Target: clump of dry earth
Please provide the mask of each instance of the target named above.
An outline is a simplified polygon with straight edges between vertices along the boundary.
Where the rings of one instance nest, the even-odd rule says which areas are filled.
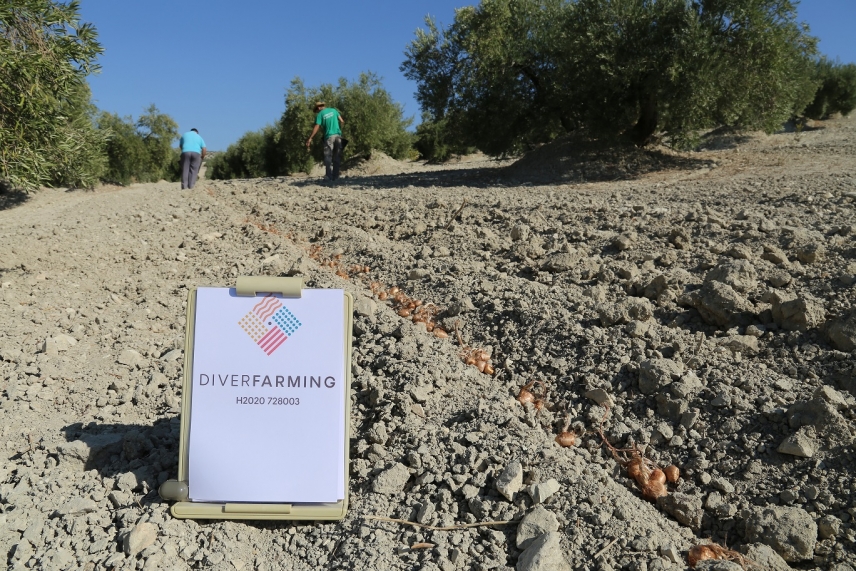
[[[333,187],[315,177],[202,182],[191,192],[166,183],[78,192],[44,190],[31,196],[3,195],[0,231],[0,419],[0,545],[11,569],[389,569],[646,570],[685,569],[688,548],[710,539],[740,551],[764,569],[856,570],[856,361],[856,121],[842,118],[805,131],[771,136],[711,134],[700,152],[571,155],[546,146],[515,165],[478,157],[442,167],[400,163],[379,155],[356,166]],[[244,274],[303,275],[309,286],[344,288],[355,295],[350,492],[351,509],[342,523],[176,521],[155,492],[160,482],[176,476],[185,297],[192,285],[227,285]],[[497,372],[489,376],[462,362],[455,335],[440,339],[372,294],[372,281],[400,287],[407,295],[442,307],[437,324],[489,353]],[[679,465],[682,479],[657,503],[648,502],[600,441],[603,433],[617,447],[638,446],[653,463]],[[549,406],[539,411],[514,399],[520,387],[534,379],[547,385]],[[377,520],[367,516],[403,519],[431,527],[506,520],[504,525],[440,531]],[[553,440],[569,415],[578,446],[563,449]],[[369,273],[343,278],[325,263],[338,257],[339,267],[369,266]],[[732,561],[697,568],[735,569]]]

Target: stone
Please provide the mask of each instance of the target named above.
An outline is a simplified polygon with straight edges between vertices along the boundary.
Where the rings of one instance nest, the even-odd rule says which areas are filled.
[[[569,271],[577,267],[580,261],[580,255],[577,253],[559,252],[548,255],[542,265],[543,270],[557,273]]]
[[[832,515],[826,515],[819,520],[818,521],[818,530],[820,539],[824,540],[836,537],[840,531],[842,523],[840,519]]]
[[[639,389],[644,394],[653,394],[674,381],[679,380],[684,371],[684,364],[665,358],[657,358],[643,361],[640,365],[639,374]]]
[[[541,504],[554,494],[559,491],[560,485],[557,480],[551,478],[544,482],[532,485],[529,492],[535,504]]]
[[[497,478],[495,486],[498,492],[509,501],[513,501],[516,494],[522,487],[523,479],[523,471],[522,464],[517,460],[513,460],[507,465]]]
[[[660,555],[667,560],[675,564],[682,563],[683,561],[681,554],[677,547],[673,544],[665,544],[660,547]]]
[[[734,493],[735,489],[734,485],[724,478],[719,477],[711,480],[711,486],[727,494]]]
[[[517,548],[525,549],[538,537],[546,533],[559,531],[559,523],[555,515],[541,505],[537,505],[524,515],[517,528],[516,541]]]
[[[820,326],[825,321],[825,311],[821,302],[809,297],[801,297],[791,298],[787,295],[777,292],[771,297],[772,305],[771,309],[773,321],[782,328],[791,331],[803,331]]]
[[[769,546],[762,543],[754,543],[742,547],[741,551],[749,560],[753,562],[758,569],[762,569],[766,571],[792,571],[792,569],[783,558]]]
[[[372,489],[374,492],[388,495],[403,491],[406,484],[410,477],[410,471],[402,464],[396,462],[393,466],[377,475],[372,484]]]
[[[83,435],[79,439],[57,445],[56,450],[60,465],[66,464],[75,471],[81,471],[106,466],[112,455],[121,453],[123,444],[124,435],[115,433],[103,433],[94,435]]]
[[[657,503],[662,509],[671,515],[679,522],[695,530],[699,531],[704,513],[702,496],[696,495],[692,495],[678,492],[674,492],[663,497],[658,498]]]
[[[777,246],[769,244],[764,244],[763,247],[764,252],[760,255],[762,259],[772,262],[773,264],[786,266],[790,264],[787,256],[785,252]]]
[[[137,477],[135,473],[130,471],[124,473],[120,475],[115,485],[121,490],[128,492],[135,490],[140,486],[139,482]]]
[[[557,532],[551,532],[542,535],[532,541],[526,549],[520,554],[516,567],[516,571],[571,571],[572,567],[564,557],[560,541],[562,536]]]
[[[708,272],[704,278],[704,282],[715,281],[731,286],[735,291],[742,292],[747,292],[756,288],[758,283],[757,277],[757,273],[754,267],[749,261],[744,259],[731,261],[721,264]]]
[[[410,271],[408,275],[408,280],[417,280],[422,279],[427,277],[432,273],[426,268],[415,268]]]
[[[529,227],[523,224],[519,224],[512,227],[510,236],[512,240],[517,241],[526,240],[529,236],[531,232]]]
[[[418,523],[425,525],[429,524],[433,517],[436,512],[436,508],[431,502],[426,502],[422,504],[417,513],[416,519]]]
[[[855,309],[831,321],[828,325],[826,333],[832,346],[841,351],[850,352],[856,350],[856,309]]]
[[[364,317],[372,317],[377,313],[378,307],[377,303],[371,298],[364,296],[358,296],[354,304],[354,310],[357,315]]]
[[[161,361],[168,362],[172,362],[176,361],[182,357],[183,351],[180,349],[174,349],[167,352],[160,357]]]
[[[843,394],[828,385],[822,385],[816,389],[812,395],[812,401],[823,401],[828,403],[838,410],[841,411],[846,410],[849,406],[847,401]]]
[[[808,433],[807,428],[803,428],[789,436],[781,443],[777,449],[779,453],[800,457],[810,458],[815,454],[817,447],[815,440]]]
[[[804,244],[796,248],[796,255],[799,260],[804,263],[809,264],[817,263],[825,257],[826,249],[823,244],[815,243],[808,244]]]
[[[705,322],[725,328],[736,326],[743,326],[751,324],[757,317],[754,305],[728,285],[717,281],[706,281],[700,289],[681,296],[678,300],[679,304],[696,308]]]
[[[750,260],[754,257],[754,253],[751,247],[745,244],[740,243],[736,243],[731,245],[725,253],[725,255],[729,256],[738,260]]]
[[[784,506],[770,506],[756,510],[746,521],[746,539],[751,542],[759,542],[769,546],[786,561],[790,563],[811,560],[814,555],[814,547],[817,540],[818,530],[817,525],[810,514],[800,507]]]
[[[780,288],[784,287],[791,283],[793,279],[790,273],[784,270],[778,269],[774,269],[766,274],[765,278],[773,287]]]
[[[759,344],[757,336],[747,335],[733,335],[722,340],[720,344],[735,353],[752,354],[756,353],[759,349]]]
[[[625,330],[629,336],[637,339],[642,338],[650,332],[652,328],[650,323],[637,320],[633,320],[626,324]]]
[[[601,323],[605,328],[614,325],[625,324],[635,320],[642,321],[648,321],[653,315],[653,307],[650,301],[644,298],[635,298],[631,297],[614,304],[606,303],[598,305],[597,310]]]
[[[46,339],[43,343],[42,347],[42,351],[49,356],[56,356],[58,352],[65,351],[77,344],[77,339],[71,336],[63,334],[60,334]]]
[[[134,556],[153,544],[157,538],[157,528],[151,523],[146,522],[137,525],[124,537],[123,544],[123,549],[124,553],[134,558]]]
[[[142,364],[143,358],[141,354],[135,350],[131,349],[125,349],[119,353],[117,358],[117,362],[133,368]]]
[[[633,238],[629,235],[619,235],[613,239],[611,243],[613,247],[620,251],[623,251],[631,248],[634,242]]]
[[[590,399],[597,403],[598,405],[603,406],[611,407],[614,405],[613,400],[609,394],[605,390],[601,388],[597,388],[588,391],[585,393],[585,397]]]

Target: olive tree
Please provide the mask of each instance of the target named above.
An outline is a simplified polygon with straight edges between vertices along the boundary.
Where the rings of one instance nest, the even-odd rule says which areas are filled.
[[[92,186],[97,180],[103,166],[103,139],[94,126],[88,88],[84,78],[97,69],[96,58],[103,51],[93,25],[79,21],[79,4],[76,0],[66,3],[55,0],[0,0],[0,180],[13,187],[30,190],[42,185],[61,184],[72,186]]]
[[[259,131],[247,133],[223,153],[215,157],[208,166],[211,178],[237,178],[285,175],[297,172],[310,172],[315,162],[322,160],[322,140],[317,136],[309,151],[304,146],[316,118],[312,108],[316,101],[324,101],[328,107],[336,107],[345,118],[344,136],[350,142],[345,151],[345,159],[358,154],[368,155],[376,149],[396,158],[405,158],[412,147],[412,136],[407,130],[413,120],[403,118],[403,107],[394,101],[378,76],[370,72],[361,74],[355,82],[340,78],[337,84],[325,84],[310,88],[299,78],[293,79],[285,95],[285,109],[278,122]]]
[[[430,19],[406,48],[402,72],[417,83],[417,100],[433,122],[446,122],[467,143],[493,154],[516,152],[569,131],[581,128],[598,138],[627,139],[643,145],[661,132],[677,145],[687,143],[698,129],[720,125],[771,130],[808,105],[817,86],[811,74],[816,41],[796,19],[795,1],[783,0],[484,0],[477,6],[457,10],[453,24],[443,29]]]

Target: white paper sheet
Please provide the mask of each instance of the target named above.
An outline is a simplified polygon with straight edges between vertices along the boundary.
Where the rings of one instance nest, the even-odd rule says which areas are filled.
[[[189,447],[189,492],[191,501],[300,503],[335,502],[345,498],[345,425],[344,290],[304,290],[299,300],[277,296],[238,297],[232,288],[198,288],[197,293]]]

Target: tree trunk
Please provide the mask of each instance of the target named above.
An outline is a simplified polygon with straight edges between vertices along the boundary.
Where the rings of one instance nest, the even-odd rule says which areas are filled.
[[[637,122],[632,128],[629,133],[631,139],[637,146],[643,146],[649,143],[654,133],[656,132],[658,123],[658,111],[656,97],[649,92],[645,92],[642,96],[640,102],[640,113]]]

